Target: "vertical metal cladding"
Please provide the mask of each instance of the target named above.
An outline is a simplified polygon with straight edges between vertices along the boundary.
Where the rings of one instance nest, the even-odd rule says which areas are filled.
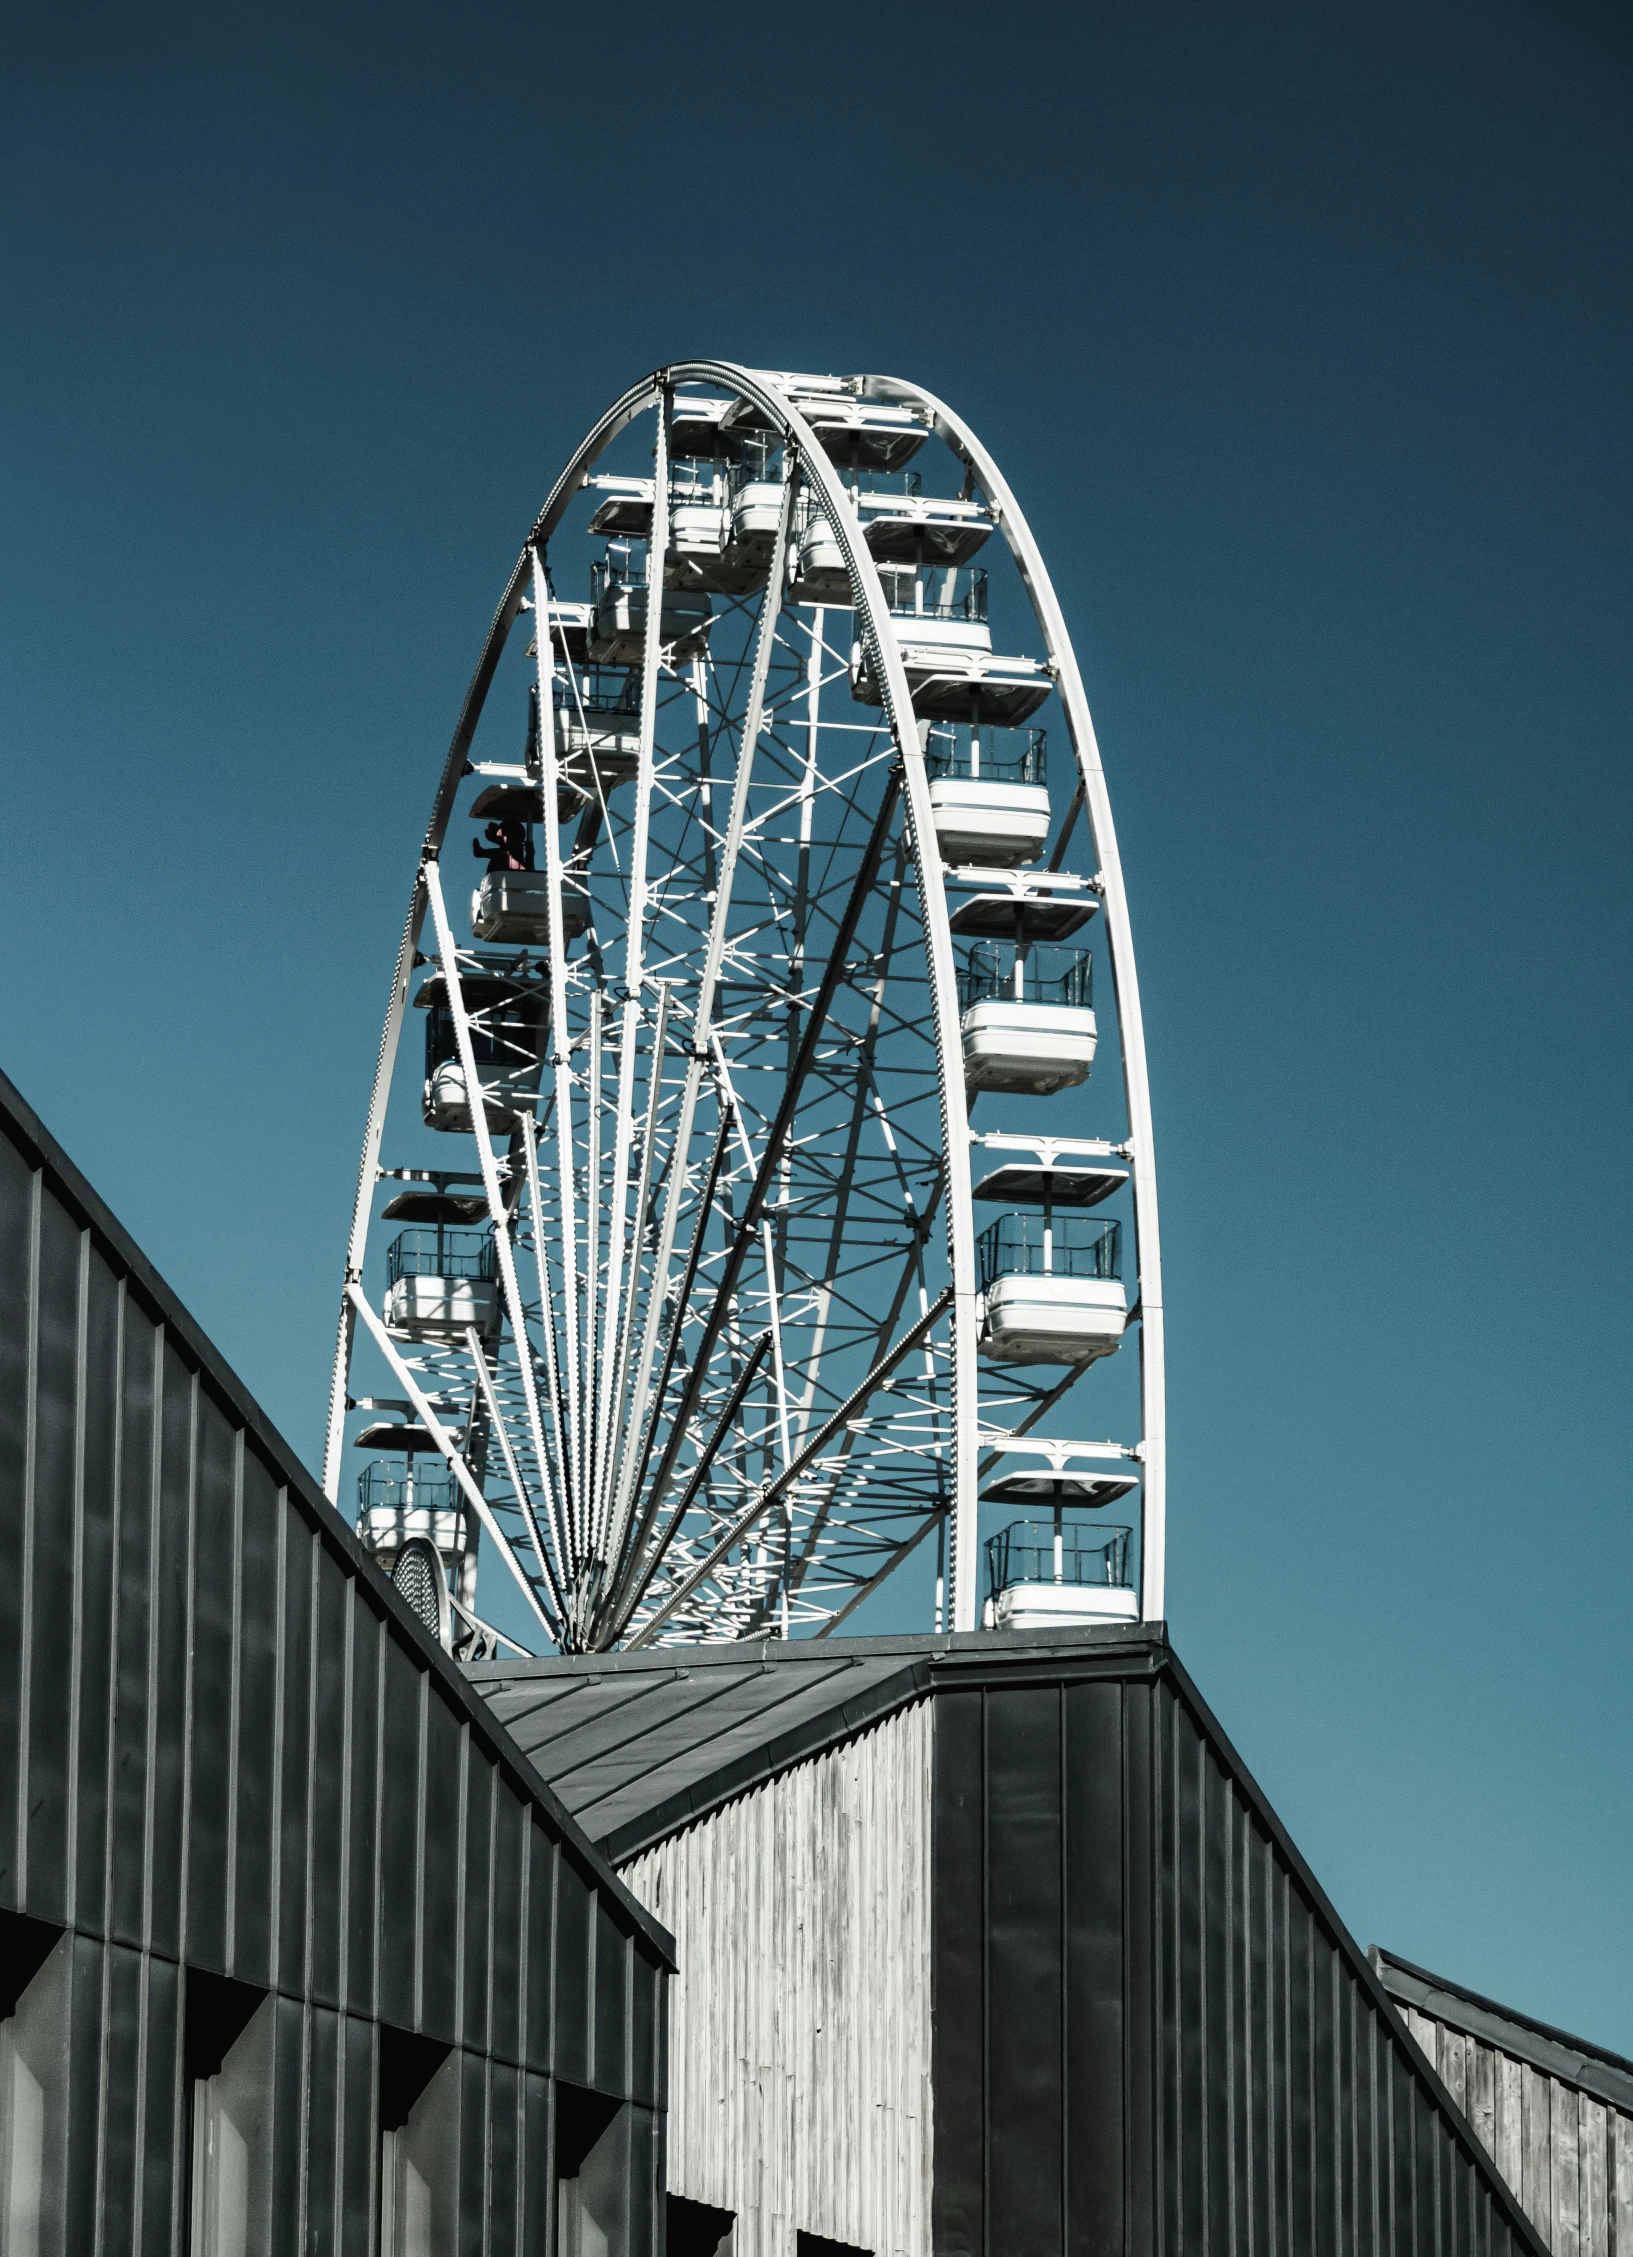
[[[1537,2239],[1433,2072],[1418,2057],[1372,1973],[1177,1664],[1159,1647],[1144,1664],[1105,1665],[1098,1681],[1039,1662],[960,1686],[951,1670],[938,1682],[935,1772],[935,2250],[947,2257],[1409,2257],[1537,2257]]]
[[[666,1941],[517,1760],[479,1702],[387,1589],[174,1300],[3,1079],[0,1083],[0,1910],[64,1930],[71,1959],[69,2130],[62,2175],[47,2191],[48,2232],[65,2252],[171,2252],[185,2207],[188,2104],[183,2053],[189,1968],[276,1995],[274,2154],[268,2248],[309,2252],[373,2248],[381,2027],[419,2034],[459,2053],[461,2248],[542,2251],[553,2234],[552,2080],[561,2078],[631,2103],[629,2252],[656,2246]]]

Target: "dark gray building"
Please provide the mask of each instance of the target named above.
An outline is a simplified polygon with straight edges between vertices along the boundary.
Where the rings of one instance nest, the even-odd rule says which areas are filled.
[[[6,2257],[233,2257],[301,2252],[645,2257],[660,2246],[667,1934],[628,1892],[369,1560],[218,1356],[11,1086],[0,1077],[0,1897],[0,2249]]]
[[[11,1086],[0,1080],[0,1526],[12,1565],[0,1593],[0,2257],[354,2257],[662,2257],[924,2257],[1547,2257],[1629,2257],[1633,2075],[1627,2065],[1353,1942],[1157,1628],[709,1647],[454,1669]]]
[[[1536,2232],[1157,1628],[708,1648],[480,1667],[470,1672],[519,1744],[678,1940],[671,2032],[669,2183],[735,2237],[735,2257],[805,2257],[825,2244],[907,2257],[1540,2257]]]

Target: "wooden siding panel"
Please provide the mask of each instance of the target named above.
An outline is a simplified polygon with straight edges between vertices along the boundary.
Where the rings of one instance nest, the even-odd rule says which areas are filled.
[[[1401,2002],[1398,2010],[1466,2116],[1470,2128],[1556,2257],[1633,2257],[1633,2216],[1628,2215],[1629,2180],[1617,2177],[1617,2144],[1633,2138],[1633,2116],[1556,2076],[1549,2075],[1418,2006]]]
[[[801,1764],[629,1863],[623,1878],[677,1937],[680,1967],[674,1994],[668,2168],[673,2191],[738,2212],[734,2257],[793,2257],[796,2232],[812,2232],[890,2257],[928,2257],[930,2217],[931,1740],[929,1703],[918,1702],[840,1748]]]
[[[1551,2225],[1542,2228],[1556,2257],[1581,2257],[1580,2230],[1580,2190],[1581,2132],[1579,2096],[1575,2089],[1553,2078],[1549,2079]]]
[[[1580,2156],[1580,2244],[1582,2257],[1608,2257],[1606,2223],[1608,2109],[1584,2094],[1579,2096],[1581,2133]]]
[[[1524,2143],[1524,2085],[1521,2064],[1509,2055],[1497,2055],[1496,2072],[1497,2109],[1496,2138],[1493,2159],[1513,2192],[1522,2198]]]
[[[1497,2058],[1493,2049],[1471,2039],[1469,2084],[1466,2111],[1472,2128],[1485,2151],[1496,2159]]]
[[[1527,2214],[1546,2240],[1551,2229],[1552,2188],[1551,2183],[1552,2142],[1549,2079],[1528,2065],[1522,2065],[1522,2142],[1520,2199]]]
[[[1612,2257],[1629,2257],[1633,2250],[1633,2118],[1617,2112],[1612,2119],[1607,2163],[1609,2183],[1607,2191],[1607,2237]]]

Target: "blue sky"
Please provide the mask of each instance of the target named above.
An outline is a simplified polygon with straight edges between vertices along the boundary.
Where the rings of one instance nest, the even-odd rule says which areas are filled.
[[[663,10],[631,9],[24,15],[2,84],[0,718],[9,818],[0,841],[6,996],[0,1058],[300,1448],[315,1454],[344,1222],[389,967],[434,775],[501,582],[560,460],[615,391],[660,360],[701,352],[788,367],[901,370],[955,401],[996,449],[1051,558],[1101,731],[1131,889],[1155,1076],[1174,1377],[1170,1615],[1179,1649],[1357,1933],[1633,2054],[1629,1436],[1629,557],[1633,48],[1620,13],[1585,5],[885,8]]]

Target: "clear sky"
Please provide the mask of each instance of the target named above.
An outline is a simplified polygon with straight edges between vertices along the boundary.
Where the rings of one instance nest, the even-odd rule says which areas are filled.
[[[901,371],[952,399],[991,443],[1038,530],[1067,607],[1102,736],[1132,895],[1152,1052],[1168,1266],[1173,1434],[1170,1612],[1178,1648],[1357,1934],[1633,2054],[1633,1525],[1629,1509],[1629,566],[1633,52],[1624,11],[1561,0],[1384,0],[1377,6],[631,5],[18,13],[0,79],[0,460],[3,1017],[0,1058],[303,1453],[316,1456],[343,1233],[388,974],[436,769],[502,581],[562,457],[616,391],[657,362],[698,352],[793,368]]]

